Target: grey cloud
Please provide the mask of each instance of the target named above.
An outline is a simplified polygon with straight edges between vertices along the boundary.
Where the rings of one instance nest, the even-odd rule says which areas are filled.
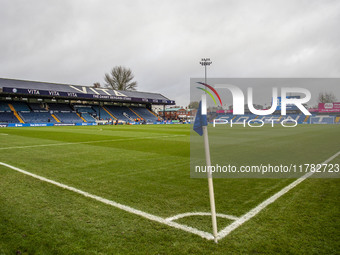
[[[139,84],[139,90],[159,92],[183,105],[189,103],[189,77],[202,77],[204,73],[199,61],[201,57],[209,57],[214,61],[208,72],[209,77],[339,77],[340,71],[339,41],[338,25],[340,21],[340,2],[336,1],[202,1],[197,0],[185,1],[158,1],[154,0],[138,1],[83,1],[79,0],[49,1],[42,0],[26,1],[0,1],[0,27],[1,31],[0,44],[0,77],[91,85],[94,81],[103,83],[103,75],[116,65],[124,65],[132,69]]]

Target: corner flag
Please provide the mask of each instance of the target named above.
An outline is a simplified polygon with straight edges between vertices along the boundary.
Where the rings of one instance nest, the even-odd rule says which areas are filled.
[[[194,123],[193,130],[199,134],[201,137],[203,134],[203,126],[207,126],[207,119],[206,106],[202,105],[202,99],[199,104],[199,108],[198,108]]]
[[[193,130],[199,134],[201,137],[203,134],[205,151],[206,164],[207,168],[211,166],[210,152],[209,145],[207,125],[207,111],[206,98],[206,94],[202,94],[202,100],[200,101],[195,120]],[[207,173],[209,190],[209,194],[211,211],[212,221],[213,233],[216,244],[217,242],[217,224],[216,215],[215,202],[213,184],[212,173],[208,169]]]

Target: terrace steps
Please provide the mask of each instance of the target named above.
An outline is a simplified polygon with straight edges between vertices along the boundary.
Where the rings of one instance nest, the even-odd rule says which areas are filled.
[[[8,105],[16,118],[17,118],[20,123],[25,123],[21,117],[19,115],[15,109],[12,104],[8,104]]]
[[[87,122],[79,113],[75,113],[85,122]]]
[[[146,108],[148,111],[156,117],[159,118],[159,116],[152,111],[147,108]]]
[[[60,123],[60,120],[53,114],[51,114],[52,117],[59,123]]]
[[[112,113],[103,106],[102,108],[112,117],[116,120],[118,119],[114,116],[113,115]]]
[[[141,119],[143,118],[139,115],[139,114],[129,107],[128,109],[129,109],[137,116]]]

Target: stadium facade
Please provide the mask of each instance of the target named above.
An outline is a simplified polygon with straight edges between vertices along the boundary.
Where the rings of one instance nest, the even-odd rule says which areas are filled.
[[[117,124],[124,123],[134,124],[138,123],[153,124],[163,123],[163,120],[155,113],[151,110],[153,105],[162,105],[164,109],[166,105],[174,105],[175,101],[171,100],[164,96],[158,93],[154,93],[133,91],[119,91],[107,88],[97,88],[86,86],[20,80],[0,78],[0,124],[2,127],[7,126],[42,126],[65,125],[94,125],[108,122]]]

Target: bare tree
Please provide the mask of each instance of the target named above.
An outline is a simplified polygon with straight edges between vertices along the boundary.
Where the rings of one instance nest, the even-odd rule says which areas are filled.
[[[320,92],[318,98],[318,102],[321,103],[332,103],[336,101],[337,100],[336,97],[333,92]]]
[[[134,80],[134,76],[132,73],[131,69],[120,66],[117,66],[112,69],[110,73],[106,73],[104,78],[106,83],[105,86],[111,88],[115,90],[124,90],[122,91],[131,90],[136,90],[137,84],[137,82],[132,82],[133,78]]]
[[[197,101],[192,101],[194,102],[190,102],[190,104],[188,106],[189,109],[198,109],[199,105],[199,102]]]
[[[96,82],[93,84],[93,88],[100,88],[101,86],[102,85],[98,82]]]

